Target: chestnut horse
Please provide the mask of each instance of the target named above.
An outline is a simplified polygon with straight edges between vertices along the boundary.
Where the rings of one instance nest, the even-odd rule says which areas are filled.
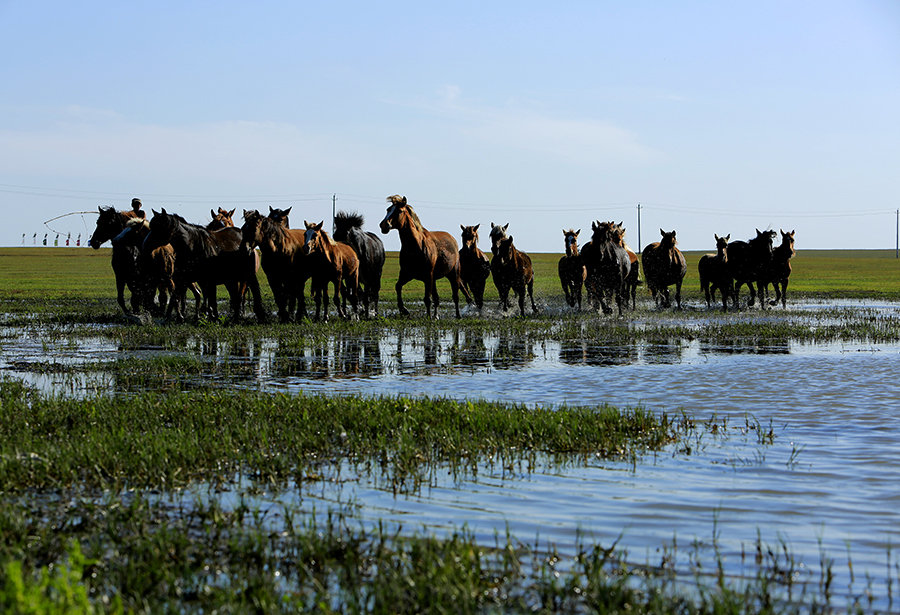
[[[510,288],[517,297],[521,317],[525,317],[525,298],[526,290],[530,300],[533,314],[537,312],[533,297],[533,287],[534,273],[531,259],[526,253],[518,250],[513,246],[513,236],[508,236],[498,242],[495,255],[491,261],[491,273],[500,296],[500,309],[504,311],[509,309],[508,293]]]
[[[304,288],[309,275],[306,268],[306,256],[301,252],[305,240],[304,231],[286,228],[283,218],[278,221],[255,210],[244,210],[243,215],[245,222],[241,228],[242,240],[249,248],[259,247],[262,254],[262,268],[266,276],[278,309],[279,321],[289,322],[296,306],[297,310],[296,315],[297,320],[306,316]]]
[[[206,229],[210,231],[217,230],[227,227],[231,227],[235,226],[233,220],[235,209],[229,211],[219,207],[217,213],[210,209],[210,214],[212,218],[211,222],[206,225]]]
[[[583,287],[587,273],[578,250],[577,240],[580,230],[563,230],[566,256],[561,257],[558,262],[558,273],[564,292],[566,303],[571,307],[577,307],[579,312],[581,308]]]
[[[661,241],[652,243],[645,247],[642,254],[642,261],[646,283],[657,306],[667,307],[671,305],[668,287],[674,284],[676,288],[676,301],[677,309],[681,310],[681,288],[687,268],[686,261],[681,251],[677,248],[676,231],[666,232],[660,228]]]
[[[715,298],[716,289],[720,291],[723,307],[723,311],[727,311],[728,300],[733,291],[733,281],[728,264],[727,247],[730,235],[722,237],[715,235],[717,254],[705,254],[699,259],[698,267],[701,289],[704,293],[708,309],[710,309]]]
[[[308,264],[312,279],[312,286],[316,308],[316,320],[320,317],[320,306],[324,309],[323,320],[328,321],[328,283],[334,284],[334,304],[339,315],[345,318],[356,315],[358,308],[358,293],[359,261],[356,253],[350,245],[334,241],[323,228],[323,221],[316,225],[305,221],[305,236],[303,251],[309,259]],[[341,296],[350,301],[353,309],[352,314],[345,314],[341,304]]]
[[[394,195],[387,198],[389,205],[385,216],[380,225],[381,232],[387,235],[393,228],[398,231],[401,243],[399,258],[400,271],[398,280],[395,286],[398,309],[402,315],[408,315],[409,311],[404,306],[402,298],[402,287],[413,279],[423,281],[425,286],[424,301],[428,318],[438,318],[439,300],[436,281],[445,277],[450,281],[457,319],[460,317],[459,302],[459,292],[461,285],[458,246],[451,234],[443,231],[429,231],[423,227],[412,207],[408,203],[405,196]],[[472,301],[468,291],[463,287],[462,289],[467,301]],[[432,304],[435,308],[432,315]]]
[[[213,318],[217,318],[216,285],[225,284],[230,297],[232,317],[235,321],[241,319],[243,289],[245,284],[252,292],[255,314],[259,323],[266,320],[256,273],[257,260],[255,252],[242,243],[241,231],[233,227],[228,227],[215,231],[208,231],[201,226],[188,223],[179,215],[167,213],[164,208],[159,213],[155,212],[150,222],[150,233],[145,240],[143,250],[148,252],[162,245],[171,244],[175,254],[175,289],[174,300],[169,302],[167,317],[175,311],[177,320],[183,320],[183,306],[186,289],[194,281],[200,285],[208,311]]]
[[[377,235],[362,230],[364,222],[363,216],[357,213],[337,212],[334,218],[334,239],[350,246],[356,254],[359,261],[359,284],[361,288],[360,293],[367,319],[370,314],[370,304],[377,318],[382,273],[386,257],[383,243]]]
[[[772,283],[775,293],[775,297],[769,305],[777,305],[780,300],[784,309],[786,306],[786,293],[792,268],[790,261],[795,254],[794,243],[795,230],[788,233],[780,230],[782,241],[781,245],[774,247],[772,261],[763,286],[764,290],[767,283]]]
[[[462,246],[459,251],[460,274],[462,286],[472,296],[479,311],[483,309],[483,299],[486,280],[491,274],[490,260],[478,246],[478,230],[480,224],[472,226],[460,225]]]
[[[613,236],[618,238],[618,243],[625,251],[628,256],[630,263],[630,268],[629,273],[625,280],[625,300],[626,304],[630,295],[632,311],[636,309],[636,296],[637,288],[641,283],[639,274],[640,270],[640,266],[637,255],[632,251],[625,241],[625,229],[622,222],[614,225]]]

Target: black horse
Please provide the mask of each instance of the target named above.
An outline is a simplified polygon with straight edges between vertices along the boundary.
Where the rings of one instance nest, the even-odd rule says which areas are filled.
[[[614,296],[618,310],[618,316],[622,315],[623,296],[625,292],[625,282],[631,270],[631,263],[626,250],[619,245],[619,237],[615,223],[597,221],[592,223],[592,240],[582,248],[581,254],[586,270],[586,284],[594,309],[599,304],[605,314],[610,314],[612,310],[605,300],[610,295]]]
[[[766,308],[763,299],[765,278],[773,260],[773,242],[776,234],[774,230],[762,231],[756,230],[756,236],[748,241],[733,241],[727,244],[728,268],[734,281],[733,296],[733,304],[735,308],[739,308],[739,292],[741,285],[746,284],[751,293],[747,306],[753,306],[758,293],[761,307]]]
[[[350,213],[340,211],[334,216],[334,240],[349,244],[359,258],[359,279],[360,293],[365,309],[365,314],[368,319],[370,303],[373,307],[374,316],[378,317],[378,305],[382,273],[385,261],[385,251],[383,243],[376,234],[361,230],[364,223],[364,217],[356,212]]]
[[[165,244],[171,244],[175,253],[175,292],[168,308],[168,317],[176,310],[176,320],[184,320],[183,307],[186,290],[193,281],[200,285],[208,313],[214,318],[218,317],[216,294],[216,286],[224,283],[229,293],[233,320],[240,320],[242,311],[242,298],[244,289],[249,288],[252,294],[255,314],[259,322],[265,321],[266,317],[256,273],[257,260],[255,252],[242,243],[241,229],[229,227],[210,232],[201,226],[188,223],[180,216],[168,213],[163,208],[159,213],[155,212],[150,222],[150,234],[145,238],[143,250],[147,252]]]

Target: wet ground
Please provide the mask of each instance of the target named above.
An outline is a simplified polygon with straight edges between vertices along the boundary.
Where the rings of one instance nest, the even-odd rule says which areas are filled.
[[[617,539],[636,562],[659,563],[665,555],[660,547],[676,541],[684,558],[692,541],[720,544],[729,574],[751,568],[754,540],[787,547],[809,569],[818,570],[822,549],[828,552],[846,595],[864,593],[866,573],[883,596],[886,577],[891,546],[900,542],[900,345],[860,341],[818,344],[789,340],[754,340],[726,345],[695,339],[674,339],[664,344],[639,341],[604,345],[587,340],[561,340],[452,331],[413,331],[368,340],[340,334],[300,346],[282,347],[270,339],[239,343],[195,342],[182,352],[232,366],[226,375],[210,370],[223,386],[251,387],[269,391],[378,395],[422,395],[514,401],[527,404],[644,406],[658,412],[685,412],[702,421],[714,415],[729,426],[729,438],[706,437],[700,441],[639,460],[636,464],[601,461],[573,467],[542,467],[532,472],[486,465],[477,477],[459,481],[437,474],[431,487],[414,494],[395,495],[374,478],[309,484],[300,492],[271,498],[276,505],[286,498],[305,507],[323,508],[340,501],[355,504],[360,518],[396,520],[410,528],[438,530],[466,525],[487,542],[508,529],[520,540],[531,543],[536,537],[570,550],[579,532],[608,545]],[[74,374],[66,370],[37,370],[51,355],[56,365],[150,356],[163,351],[150,348],[121,348],[101,337],[47,341],[39,332],[5,329],[0,354],[0,368],[49,391],[77,395],[117,389],[116,375],[102,370]],[[875,314],[897,314],[900,305],[864,305]],[[855,584],[851,589],[848,561],[853,565]],[[814,312],[823,305],[801,306]]]

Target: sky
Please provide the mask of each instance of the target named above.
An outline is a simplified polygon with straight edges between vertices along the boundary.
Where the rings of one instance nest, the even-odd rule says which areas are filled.
[[[530,252],[563,252],[563,229],[578,228],[587,242],[593,220],[624,221],[629,245],[639,248],[659,238],[659,229],[675,230],[682,250],[715,250],[714,233],[744,240],[763,229],[796,230],[796,249],[894,248],[900,193],[900,3],[895,0],[822,0],[474,2],[70,2],[0,1],[0,246],[31,245],[33,236],[92,233],[100,205],[128,209],[132,197],[141,197],[145,209],[178,212],[191,222],[208,222],[210,208],[245,209],[292,208],[291,225],[329,220],[333,208],[360,212],[375,233],[390,194],[405,194],[426,228],[460,234],[459,225],[481,224],[481,248],[487,249],[490,224],[507,224],[518,248]],[[383,238],[389,251],[400,248],[396,231]]]

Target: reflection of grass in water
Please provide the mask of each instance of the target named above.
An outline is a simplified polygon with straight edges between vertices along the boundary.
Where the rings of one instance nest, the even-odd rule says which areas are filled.
[[[49,498],[43,503],[0,500],[0,561],[6,583],[0,591],[0,608],[8,612],[83,612],[92,606],[100,610],[296,612],[501,612],[782,613],[888,608],[893,598],[890,577],[897,562],[887,553],[888,579],[877,596],[870,577],[861,589],[852,578],[845,592],[836,587],[834,561],[822,551],[819,563],[798,561],[783,540],[773,546],[757,538],[728,569],[715,527],[711,542],[696,540],[689,546],[660,545],[658,560],[637,564],[616,541],[606,545],[578,536],[573,553],[561,553],[551,544],[524,544],[508,533],[481,544],[466,528],[445,529],[439,537],[380,523],[366,527],[339,508],[324,514],[305,514],[290,507],[260,509],[247,504],[253,494],[224,499],[211,492],[183,494],[170,503],[133,493],[90,500],[69,497]]]

